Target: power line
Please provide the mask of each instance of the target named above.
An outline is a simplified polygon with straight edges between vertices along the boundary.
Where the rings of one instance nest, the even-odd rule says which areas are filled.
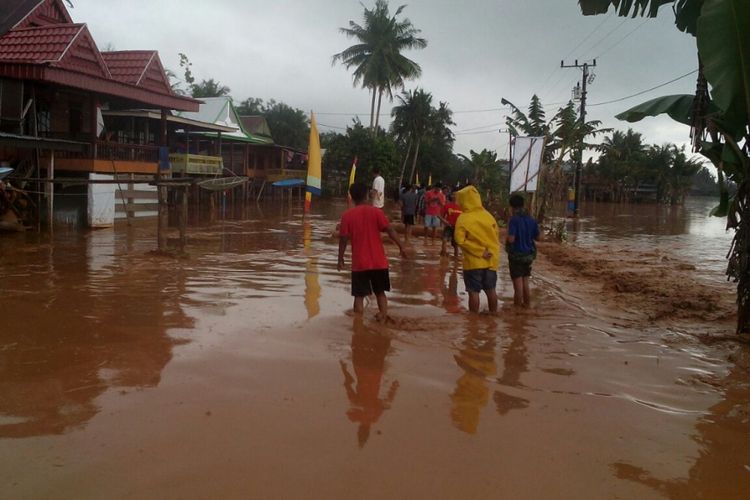
[[[599,30],[612,16],[614,11],[607,16],[585,37],[572,49],[562,58],[563,60],[568,58],[572,54],[579,48]],[[539,89],[545,89],[547,84],[552,76],[559,68],[555,67],[548,75],[545,79],[543,83],[539,87]],[[540,92],[540,94],[545,92]]]
[[[562,59],[564,60],[568,58],[579,48],[597,31],[600,30],[598,29],[611,18],[614,12],[613,10],[609,15],[605,17],[603,21],[591,32],[575,47],[566,54]]]
[[[627,22],[628,18],[625,18],[615,27],[608,32],[605,36],[601,38],[595,43],[588,48],[583,54],[589,54],[594,48],[599,47],[602,42],[603,42],[613,34],[617,31]]]
[[[480,131],[468,132],[457,132],[453,134],[455,135],[474,135],[492,133],[499,133],[499,129],[495,129],[491,130]]]
[[[507,107],[497,107],[495,108],[472,109],[466,110],[462,110],[452,111],[453,114],[460,114],[479,113],[503,111],[510,109]],[[359,116],[369,116],[370,112],[360,113],[334,112],[317,112],[316,110],[315,114],[319,116],[350,116],[354,117]],[[385,112],[377,114],[379,116],[391,116],[391,112]]]
[[[317,123],[318,126],[332,129],[343,130],[347,130],[347,127],[343,127],[328,125],[321,123]]]
[[[489,127],[496,127],[501,126],[505,124],[505,122],[500,122],[498,123],[494,123],[470,128],[461,130],[458,130],[454,133],[460,133],[473,131],[483,129],[485,129]]]
[[[639,96],[652,91],[670,84],[687,77],[698,72],[697,69],[689,72],[673,79],[663,83],[637,93],[623,97],[607,101],[592,104],[588,104],[589,107],[594,106],[599,106],[619,102],[635,97]]]
[[[600,53],[596,58],[599,58],[613,49],[622,42],[643,26],[647,21],[648,23],[648,18],[647,18],[632,30],[629,32],[617,42],[606,49]]]

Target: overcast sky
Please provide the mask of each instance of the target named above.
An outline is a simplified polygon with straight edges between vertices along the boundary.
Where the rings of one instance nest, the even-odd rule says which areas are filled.
[[[447,101],[455,114],[456,152],[468,154],[469,150],[491,149],[507,155],[507,135],[497,132],[503,125],[505,113],[499,101],[504,97],[524,109],[535,92],[540,96],[550,117],[561,103],[570,98],[571,89],[581,76],[580,69],[560,69],[561,58],[569,63],[597,58],[596,77],[589,89],[589,119],[603,120],[604,126],[626,129],[628,124],[614,119],[614,115],[649,98],[669,94],[694,92],[695,74],[642,96],[603,106],[593,104],[627,96],[676,78],[697,68],[695,40],[674,28],[672,11],[665,6],[657,19],[623,19],[610,15],[582,17],[576,0],[409,0],[404,12],[428,41],[428,48],[407,54],[422,66],[422,78],[408,83],[408,88],[421,87],[432,93],[434,101]],[[367,124],[370,115],[367,91],[353,87],[350,73],[341,66],[331,66],[331,56],[354,43],[337,30],[352,20],[361,22],[362,6],[358,0],[130,0],[74,0],[73,21],[87,23],[101,49],[111,43],[117,50],[157,49],[165,66],[181,76],[177,53],[187,53],[196,79],[213,78],[230,87],[236,103],[248,97],[273,98],[305,110],[315,110],[321,131],[348,125],[356,114]],[[689,129],[666,118],[655,118],[633,125],[649,143],[687,143]],[[385,102],[381,122],[389,123],[390,103]],[[392,11],[403,2],[393,1]],[[364,0],[369,7],[375,0]]]

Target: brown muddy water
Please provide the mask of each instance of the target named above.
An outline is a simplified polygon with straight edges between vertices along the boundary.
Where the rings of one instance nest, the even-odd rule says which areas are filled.
[[[729,239],[718,221],[704,217],[710,201],[693,200],[679,209],[597,205],[568,229],[579,248],[547,246],[535,267],[530,311],[514,311],[505,264],[500,271],[501,314],[468,316],[459,264],[439,256],[439,246],[416,241],[410,260],[400,261],[391,247],[393,326],[375,323],[373,302],[362,320],[350,316],[349,274],[336,272],[336,242],[329,238],[344,204],[318,202],[306,224],[297,210],[270,205],[248,208],[243,218],[193,225],[189,232],[189,258],[177,259],[151,254],[157,243],[152,221],[98,231],[57,228],[53,236],[19,235],[0,238],[0,496],[4,498],[378,498],[453,499],[542,498],[745,498],[750,484],[750,349],[732,336],[732,285],[723,281],[722,266]],[[689,288],[699,295],[686,297],[653,287],[653,277],[681,293]],[[667,304],[646,314],[651,303]]]

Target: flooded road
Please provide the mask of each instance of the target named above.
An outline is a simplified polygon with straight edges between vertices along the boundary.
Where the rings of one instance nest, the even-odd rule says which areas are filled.
[[[638,307],[618,307],[622,296],[544,256],[535,266],[531,311],[515,312],[504,262],[498,279],[503,311],[497,316],[468,316],[459,264],[439,256],[440,246],[416,241],[410,260],[401,261],[390,247],[393,292],[389,295],[396,324],[386,327],[374,321],[375,304],[369,304],[364,320],[350,316],[349,274],[336,272],[336,243],[330,237],[344,204],[324,201],[307,221],[287,206],[250,207],[243,218],[190,227],[188,259],[153,256],[156,240],[153,223],[89,232],[58,228],[53,236],[19,235],[0,239],[0,488],[6,498],[542,498],[744,498],[750,479],[750,348],[729,339],[734,319],[725,315],[645,317]],[[640,207],[598,205],[587,209],[577,227],[569,226],[570,238],[589,252],[604,244],[607,254],[629,255],[634,263],[645,251],[670,264],[688,282],[706,285],[731,302],[732,285],[724,282],[721,261],[730,239],[713,220],[700,219],[701,201],[671,213],[649,212]]]

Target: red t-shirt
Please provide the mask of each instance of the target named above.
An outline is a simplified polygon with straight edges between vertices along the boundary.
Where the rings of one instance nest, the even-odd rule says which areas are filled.
[[[446,200],[444,195],[441,190],[436,192],[433,190],[429,190],[425,195],[425,205],[426,209],[425,211],[426,215],[438,216],[442,214],[442,208]]]
[[[380,235],[390,224],[381,209],[368,205],[363,204],[348,210],[342,215],[340,226],[340,235],[350,238],[352,249],[352,271],[359,271],[388,269],[388,262]]]
[[[449,201],[444,207],[443,212],[443,216],[448,222],[450,226],[455,227],[458,217],[462,214],[460,207],[457,203]]]

